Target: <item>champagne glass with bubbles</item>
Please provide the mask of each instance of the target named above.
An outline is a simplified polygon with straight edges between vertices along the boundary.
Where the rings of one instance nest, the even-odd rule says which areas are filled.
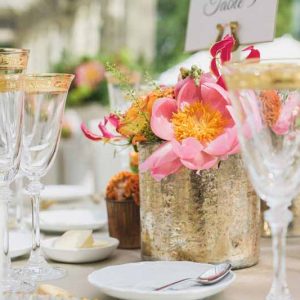
[[[8,208],[8,204],[11,197],[9,185],[13,182],[19,169],[21,153],[21,144],[23,120],[23,106],[24,102],[23,81],[22,73],[26,70],[29,54],[29,50],[19,49],[0,49],[0,207],[0,241],[1,245],[0,264],[0,292],[5,292],[9,291],[18,292],[31,291],[34,287],[29,283],[25,282],[18,278],[11,268],[11,262],[9,254]]]
[[[66,273],[63,269],[50,266],[46,261],[41,252],[40,247],[39,208],[40,197],[40,193],[43,187],[40,180],[48,171],[54,161],[59,143],[63,117],[65,102],[69,88],[74,76],[70,74],[33,74],[24,76],[25,95],[24,116],[23,145],[23,149],[21,165],[22,172],[29,180],[27,190],[31,198],[32,204],[32,211],[33,245],[29,261],[22,271],[25,276],[33,280],[40,281],[56,279],[63,277]]]
[[[228,64],[224,68],[225,80],[230,91],[233,108],[231,112],[235,119],[238,126],[239,139],[244,160],[253,185],[259,196],[266,202],[270,209],[265,213],[265,217],[269,224],[272,232],[273,246],[273,265],[274,269],[273,282],[266,300],[288,300],[292,299],[287,283],[285,262],[286,236],[287,227],[292,219],[292,215],[288,208],[291,204],[293,198],[299,193],[300,181],[300,60],[266,60]]]

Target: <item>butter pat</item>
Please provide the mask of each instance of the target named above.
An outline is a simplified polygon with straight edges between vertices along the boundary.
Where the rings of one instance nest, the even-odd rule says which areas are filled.
[[[55,240],[54,245],[55,248],[64,249],[85,248],[91,248],[94,246],[94,242],[92,234],[92,230],[71,230],[66,232],[60,237]]]

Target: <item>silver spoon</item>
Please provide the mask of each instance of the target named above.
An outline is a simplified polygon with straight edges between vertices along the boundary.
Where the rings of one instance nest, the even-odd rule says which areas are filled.
[[[186,281],[193,281],[200,284],[204,285],[208,285],[216,283],[223,279],[230,271],[232,267],[230,263],[224,263],[216,265],[215,266],[202,273],[201,275],[196,278],[187,278],[176,281],[160,287],[155,289],[155,291],[160,291],[166,289],[170,287]]]

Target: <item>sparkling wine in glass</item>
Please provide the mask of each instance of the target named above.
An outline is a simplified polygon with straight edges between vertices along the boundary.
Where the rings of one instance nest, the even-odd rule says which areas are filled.
[[[244,160],[253,185],[259,196],[266,202],[270,209],[265,213],[265,217],[269,224],[272,232],[273,246],[273,260],[274,272],[272,286],[266,300],[288,300],[292,299],[287,283],[286,276],[285,256],[287,227],[292,219],[292,215],[288,208],[291,204],[293,198],[299,193],[300,181],[300,60],[266,60],[228,64],[224,68],[225,79],[229,89],[233,106],[233,111],[229,108],[231,113],[234,117],[238,126],[239,139]]]
[[[31,75],[26,75],[24,79],[25,89],[24,121],[23,140],[23,150],[21,164],[22,173],[29,179],[27,190],[31,198],[32,204],[32,210],[33,245],[29,261],[21,272],[33,280],[40,281],[56,279],[63,277],[66,273],[63,269],[50,266],[46,261],[41,252],[40,247],[39,209],[40,197],[40,193],[43,187],[40,180],[48,171],[54,161],[60,138],[65,102],[69,88],[74,76],[70,74],[35,74]]]
[[[29,50],[19,49],[0,49],[0,223],[0,239],[1,243],[0,266],[0,292],[24,292],[33,290],[34,286],[18,278],[11,268],[11,262],[9,254],[8,208],[9,201],[11,197],[9,185],[13,182],[19,170],[21,153],[21,146],[23,119],[23,110],[24,98],[22,73],[26,70],[29,53]]]

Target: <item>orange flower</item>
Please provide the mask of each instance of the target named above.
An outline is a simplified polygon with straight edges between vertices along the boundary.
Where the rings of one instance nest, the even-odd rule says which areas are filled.
[[[112,200],[118,201],[122,201],[126,200],[133,199],[138,206],[139,204],[139,178],[138,174],[136,174],[126,171],[122,171],[111,178],[107,187],[106,192],[106,198]]]
[[[175,98],[174,92],[174,88],[164,87],[153,91],[146,95],[142,96],[135,101],[130,108],[126,112],[121,120],[118,130],[119,133],[124,136],[133,138],[133,142],[145,141],[146,137],[143,135],[143,131],[149,126],[152,113],[153,104],[154,104],[156,100],[166,97],[171,98]]]
[[[163,87],[165,88],[156,89],[146,96],[146,110],[151,118],[152,113],[152,109],[155,102],[158,99],[166,97],[167,98],[175,98],[174,89],[173,87]]]
[[[144,111],[144,105],[143,99],[139,98],[141,99],[136,100],[123,116],[120,121],[120,124],[118,128],[118,132],[122,135],[128,137],[133,137],[138,134],[142,133],[143,130],[146,126],[149,121],[148,122],[148,117],[149,117]]]
[[[263,108],[263,112],[266,123],[270,126],[273,126],[279,118],[281,110],[281,101],[279,96],[276,90],[268,90],[266,91],[262,91],[260,95],[260,98],[262,102]]]

